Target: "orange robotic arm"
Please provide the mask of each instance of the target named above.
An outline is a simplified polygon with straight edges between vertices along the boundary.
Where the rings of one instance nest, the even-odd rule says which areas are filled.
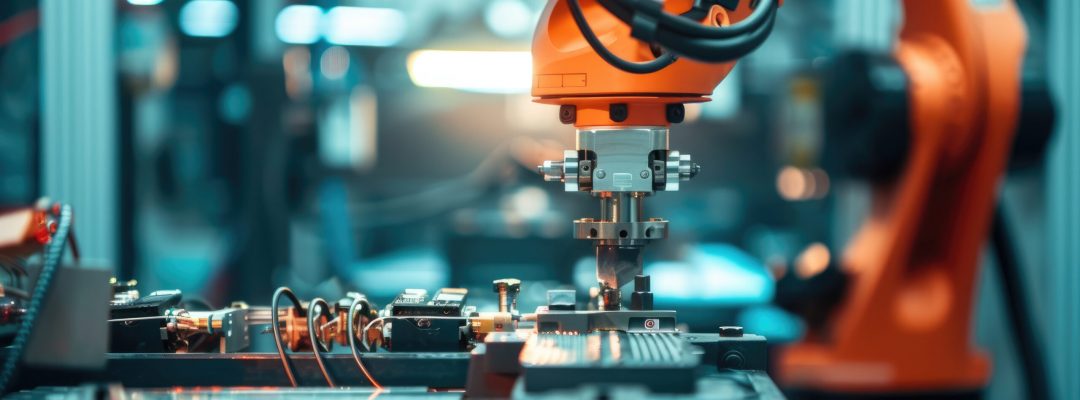
[[[759,46],[771,31],[778,0],[763,0],[752,10],[751,1],[697,1],[685,0],[658,2],[651,0],[553,0],[548,3],[537,28],[533,44],[534,75],[532,93],[537,102],[560,105],[559,120],[577,127],[577,149],[565,151],[562,160],[547,161],[538,168],[546,180],[564,182],[566,191],[588,192],[600,200],[600,217],[575,220],[575,237],[595,242],[600,303],[604,310],[616,311],[621,308],[620,287],[633,279],[637,292],[648,292],[648,277],[642,277],[641,250],[648,243],[667,236],[667,220],[644,217],[644,199],[658,191],[677,191],[681,182],[691,179],[700,170],[688,155],[668,148],[668,126],[683,121],[684,103],[708,101],[708,96],[733,67],[734,60]],[[651,310],[651,302],[635,298],[631,303],[632,309]]]
[[[709,101],[708,97],[734,66],[734,61],[710,63],[672,55],[671,51],[638,39],[632,35],[634,29],[606,8],[618,6],[600,4],[607,0],[554,0],[547,3],[534,36],[532,52],[534,61],[532,94],[538,102],[561,105],[560,118],[565,123],[573,123],[576,127],[599,126],[665,126],[682,120],[682,103]],[[729,9],[716,4],[697,10],[693,0],[663,1],[663,12],[670,16],[684,14],[689,22],[696,16],[702,27],[728,27],[751,16],[750,1],[727,2],[739,4]],[[650,72],[629,72],[611,64],[599,53],[605,50],[632,63],[645,64],[653,60],[661,61],[662,67]],[[593,48],[582,31],[582,22],[595,36],[602,48]],[[575,8],[580,10],[580,21],[575,18]],[[763,8],[759,13],[772,12]]]
[[[779,368],[779,380],[791,386],[862,393],[951,391],[983,388],[989,376],[989,362],[970,343],[970,320],[979,251],[987,235],[999,179],[1006,166],[1019,112],[1021,63],[1026,41],[1024,26],[1012,1],[978,7],[967,0],[918,1],[903,2],[906,19],[892,62],[901,79],[891,82],[887,76],[868,76],[863,84],[902,85],[897,104],[876,105],[898,99],[865,90],[850,99],[852,118],[858,120],[863,112],[894,112],[873,125],[849,130],[851,142],[870,145],[853,149],[869,162],[861,171],[876,178],[871,216],[847,249],[842,265],[853,282],[827,327],[811,331],[806,341],[784,352]],[[666,235],[666,220],[639,218],[644,197],[693,176],[696,168],[685,155],[666,149],[668,125],[682,120],[682,103],[703,101],[732,68],[732,58],[719,63],[701,62],[671,40],[654,47],[648,38],[664,39],[664,34],[654,31],[657,12],[634,16],[620,15],[619,6],[635,0],[554,0],[548,3],[533,40],[534,74],[532,93],[538,102],[561,105],[560,120],[578,127],[578,149],[539,168],[548,180],[565,181],[567,191],[589,191],[601,199],[602,218],[576,221],[576,237],[597,241],[598,275],[602,289],[609,274],[617,274],[639,254],[624,250]],[[701,26],[716,28],[756,19],[760,11],[745,1],[730,9],[714,5],[696,19]],[[634,167],[653,166],[652,188],[611,185],[610,166],[625,167],[623,184],[630,185],[638,178]],[[616,152],[629,148],[651,153],[648,163],[632,164]],[[668,15],[691,12],[692,1],[659,2]],[[634,71],[611,62],[612,54],[636,66]],[[652,147],[632,143],[636,135],[653,143]],[[596,37],[590,41],[582,20]]]
[[[817,391],[856,393],[955,393],[980,390],[987,384],[991,368],[986,357],[972,345],[970,328],[979,255],[987,236],[1000,180],[1007,164],[1020,110],[1021,70],[1026,43],[1025,27],[1012,0],[980,7],[967,0],[921,1],[903,1],[905,22],[890,63],[900,79],[885,83],[881,78],[890,72],[865,70],[847,77],[842,84],[871,86],[846,101],[846,111],[856,122],[849,128],[872,139],[863,143],[898,143],[892,150],[873,145],[851,150],[864,160],[897,160],[896,165],[864,164],[863,171],[873,175],[874,190],[870,215],[847,248],[840,266],[849,278],[848,291],[825,325],[813,328],[804,341],[783,351],[778,368],[779,380],[785,385]],[[899,95],[898,107],[890,108],[886,92]],[[892,123],[870,122],[865,116],[874,113]]]

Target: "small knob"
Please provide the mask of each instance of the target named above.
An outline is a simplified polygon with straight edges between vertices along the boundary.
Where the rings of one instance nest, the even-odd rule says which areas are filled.
[[[521,281],[517,279],[509,278],[504,279],[498,279],[493,281],[493,292],[499,292],[502,290],[506,290],[509,292],[517,293],[520,291],[520,287]]]
[[[561,181],[564,177],[564,162],[558,161],[546,160],[542,165],[538,166],[538,172],[543,176],[545,181]]]
[[[654,297],[651,291],[651,278],[647,275],[637,275],[634,279],[634,291],[631,295],[631,310],[653,310]]]
[[[701,169],[700,165],[692,161],[691,155],[687,154],[681,154],[679,157],[679,179],[682,181],[688,181],[695,177],[699,173]]]
[[[634,291],[639,292],[646,292],[650,291],[651,284],[650,283],[650,276],[646,275],[637,275],[634,279]]]
[[[743,337],[743,328],[740,326],[719,326],[719,333],[720,337]]]

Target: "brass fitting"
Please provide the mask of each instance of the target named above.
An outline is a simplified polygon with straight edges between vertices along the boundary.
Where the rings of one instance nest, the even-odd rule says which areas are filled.
[[[513,314],[517,312],[517,297],[520,291],[520,287],[521,281],[517,279],[509,278],[505,279],[493,280],[493,291],[498,294],[498,302],[499,312],[509,313]]]
[[[512,314],[508,312],[484,312],[469,318],[471,330],[476,337],[481,339],[487,334],[493,332],[501,332],[514,331],[515,325]]]

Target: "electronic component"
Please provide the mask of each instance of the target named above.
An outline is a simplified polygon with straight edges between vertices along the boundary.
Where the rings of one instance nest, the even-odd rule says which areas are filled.
[[[444,288],[436,292],[434,296],[429,298],[425,289],[407,289],[398,295],[391,304],[391,315],[396,316],[461,316],[468,290],[459,288]]]
[[[125,320],[112,324],[110,332],[110,351],[124,353],[151,353],[174,352],[178,349],[179,339],[175,331],[170,332],[166,329],[167,321],[164,317],[173,309],[179,306],[182,299],[181,291],[158,291],[125,303],[110,305],[110,320]]]
[[[482,340],[486,335],[495,332],[503,332],[515,330],[516,325],[514,319],[514,315],[508,312],[483,312],[479,313],[474,313],[469,317],[470,327],[473,335]]]
[[[395,318],[386,324],[390,326],[386,337],[386,347],[392,352],[444,352],[463,351],[468,348],[467,332],[468,318],[463,314],[468,290],[459,288],[445,288],[437,291],[434,295],[429,297],[424,289],[407,289],[397,296],[389,306],[389,315]]]
[[[182,292],[176,290],[156,291],[144,297],[138,297],[133,283],[118,292],[115,279],[111,282],[114,290],[110,305],[110,351],[116,353],[166,353],[213,349],[221,353],[241,351],[250,345],[248,309],[244,303],[237,303],[232,307],[218,310],[198,311],[189,311],[183,308]]]

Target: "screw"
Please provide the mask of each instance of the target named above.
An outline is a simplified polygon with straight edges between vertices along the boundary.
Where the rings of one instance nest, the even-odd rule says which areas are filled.
[[[666,108],[666,117],[669,123],[680,123],[684,121],[685,115],[685,108],[683,104],[669,104]]]
[[[493,280],[493,291],[498,294],[498,303],[500,312],[514,312],[516,309],[516,300],[517,296],[520,291],[520,280],[512,278]]]
[[[576,122],[576,105],[560,105],[559,118],[561,123],[566,124],[571,124]]]
[[[623,103],[614,103],[609,106],[609,117],[612,121],[617,122],[622,122],[626,120],[628,116],[628,109],[627,104]]]
[[[643,179],[648,179],[650,175],[650,172],[647,170],[642,170],[640,174],[640,177]]]
[[[604,179],[606,176],[606,171],[602,169],[599,169],[595,171],[595,174],[598,179]]]

